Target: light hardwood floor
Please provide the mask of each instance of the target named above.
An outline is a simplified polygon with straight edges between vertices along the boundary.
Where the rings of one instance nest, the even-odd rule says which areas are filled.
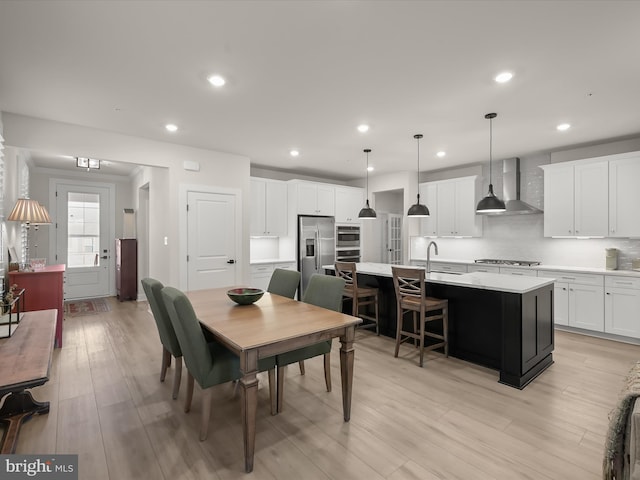
[[[601,462],[607,422],[630,366],[640,358],[640,347],[557,331],[554,365],[522,391],[497,383],[497,372],[432,352],[426,356],[424,368],[417,367],[417,351],[406,343],[395,360],[393,340],[362,330],[357,332],[353,403],[350,423],[343,423],[337,341],[332,355],[333,393],[324,389],[322,358],[306,362],[306,376],[300,376],[297,367],[288,370],[284,411],[276,416],[270,416],[265,374],[261,374],[254,473],[244,474],[239,402],[230,384],[216,387],[209,436],[205,443],[198,440],[202,395],[197,386],[191,413],[183,413],[186,374],[177,401],[171,400],[172,367],[165,382],[160,384],[161,348],[155,325],[145,302],[119,302],[111,298],[111,312],[65,319],[63,348],[55,351],[51,382],[34,390],[35,398],[52,402],[50,414],[30,420],[21,430],[17,453],[79,453],[80,479],[270,479],[358,479],[375,480],[490,479],[581,480],[601,478]]]

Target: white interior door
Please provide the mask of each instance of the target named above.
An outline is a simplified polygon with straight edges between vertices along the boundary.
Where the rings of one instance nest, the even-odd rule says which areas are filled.
[[[194,290],[236,285],[238,276],[236,258],[236,195],[190,191],[187,194],[187,232],[188,290]]]
[[[111,256],[114,238],[112,217],[113,213],[113,189],[107,186],[93,186],[69,183],[56,183],[56,263],[66,264],[65,299],[76,299],[108,296],[112,293],[113,263]]]
[[[399,265],[402,264],[402,215],[394,214],[388,214],[387,227],[387,263],[395,265]]]

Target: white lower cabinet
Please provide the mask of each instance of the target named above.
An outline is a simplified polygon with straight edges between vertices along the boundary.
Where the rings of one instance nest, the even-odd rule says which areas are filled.
[[[296,266],[296,262],[273,262],[275,263],[252,264],[250,268],[251,273],[250,278],[250,287],[259,288],[266,291],[273,273],[276,268],[295,270],[297,270]]]
[[[576,284],[569,284],[569,316],[568,320],[569,326],[584,329],[604,332],[604,288],[599,286]]]
[[[512,267],[499,267],[499,273],[504,274],[518,276],[537,276],[537,271],[532,269]]]
[[[489,273],[496,273],[496,274],[500,273],[500,267],[495,265],[475,264],[471,264],[467,266],[467,271],[470,273],[476,272]]]
[[[559,271],[552,271],[540,270],[537,276],[556,279],[554,286],[554,320],[555,324],[596,331],[604,332],[604,280],[601,274],[570,273]]]
[[[632,337],[640,338],[640,279],[610,276],[605,276],[605,293],[604,302],[605,306],[604,331],[608,333]]]
[[[555,282],[554,287],[554,323],[558,325],[569,326],[569,288],[568,283],[562,282]]]

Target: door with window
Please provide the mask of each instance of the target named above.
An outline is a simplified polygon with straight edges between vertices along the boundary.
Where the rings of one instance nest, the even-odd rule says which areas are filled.
[[[56,263],[66,264],[65,300],[108,296],[112,293],[113,263],[111,254],[114,239],[112,215],[114,196],[114,186],[95,186],[67,183],[56,183]]]
[[[387,263],[395,265],[399,265],[402,264],[402,215],[394,214],[388,214],[386,238],[387,252]]]

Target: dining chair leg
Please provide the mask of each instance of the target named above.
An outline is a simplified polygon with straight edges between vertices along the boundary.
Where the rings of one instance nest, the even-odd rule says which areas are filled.
[[[305,375],[305,369],[304,360],[300,360],[302,361],[299,361],[299,365],[300,373],[301,375]]]
[[[160,382],[164,382],[166,374],[166,372],[170,364],[171,358],[171,354],[167,349],[163,347],[162,358],[161,370],[160,377]]]
[[[173,384],[172,398],[177,400],[179,390],[180,388],[182,372],[182,357],[175,358],[175,370]]]
[[[202,416],[200,434],[200,441],[204,441],[207,437],[210,418],[211,414],[213,395],[213,388],[208,388],[203,390],[202,409]]]
[[[332,390],[331,374],[330,367],[330,352],[329,352],[325,354],[324,355],[324,363],[325,385],[326,383],[327,392],[331,392]]]
[[[275,367],[268,370],[268,375],[269,391],[270,399],[271,415],[277,415],[277,403],[276,380],[276,371]]]
[[[191,407],[194,387],[194,378],[191,374],[187,369],[188,373],[187,378],[187,391],[185,401],[185,405],[184,409],[185,413],[189,412]]]
[[[277,369],[277,413],[282,412],[283,405],[284,389],[284,383],[286,372],[286,366],[278,366]]]

